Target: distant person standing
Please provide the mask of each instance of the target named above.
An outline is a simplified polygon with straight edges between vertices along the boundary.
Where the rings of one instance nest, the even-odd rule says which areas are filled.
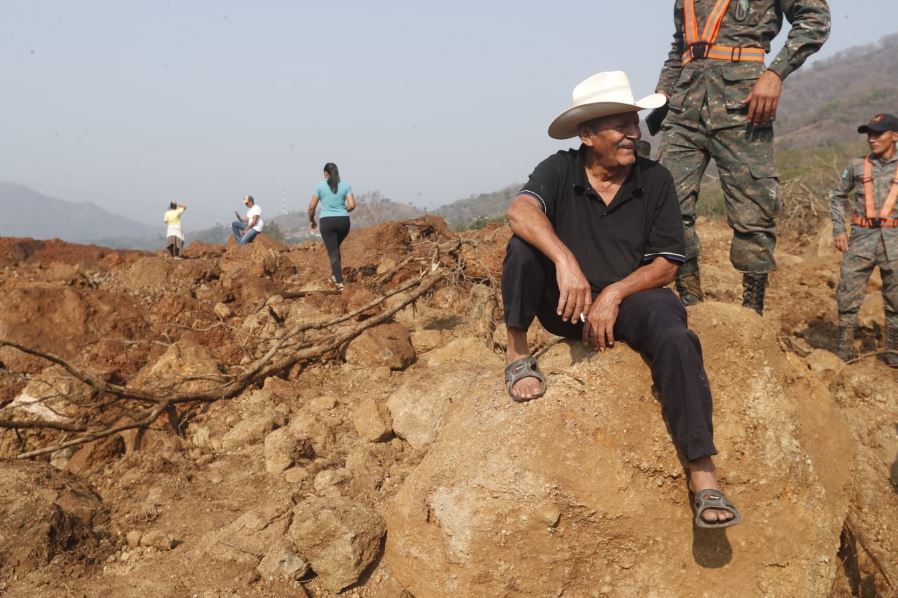
[[[330,280],[341,291],[344,283],[341,264],[340,246],[350,231],[349,212],[353,211],[356,205],[351,187],[348,183],[341,181],[338,168],[334,163],[327,163],[324,167],[323,180],[318,182],[313,192],[308,210],[310,226],[313,231],[319,228],[329,257],[332,273]],[[316,210],[320,202],[320,225],[315,221]]]
[[[256,235],[262,232],[263,228],[262,211],[261,207],[255,203],[254,199],[250,194],[244,197],[243,202],[247,209],[246,217],[241,217],[239,213],[235,211],[235,215],[238,219],[232,223],[232,229],[235,239],[239,245],[243,245],[252,242]]]
[[[181,218],[183,213],[186,209],[186,205],[170,202],[169,210],[164,213],[164,221],[167,225],[166,239],[167,249],[172,257],[176,259],[181,259],[179,255],[184,243],[184,238],[181,226]]]
[[[892,367],[898,367],[898,210],[895,205],[898,200],[898,119],[894,115],[881,113],[874,116],[869,123],[858,128],[859,133],[866,134],[870,152],[866,157],[853,159],[843,173],[841,183],[831,194],[831,208],[834,246],[843,253],[840,270],[840,281],[837,292],[839,318],[836,353],[842,359],[847,361],[854,357],[853,342],[854,331],[858,323],[858,314],[867,290],[867,283],[875,267],[879,267],[882,280],[882,292],[885,308],[885,349],[890,352],[883,354],[883,362]],[[853,193],[853,201],[849,201],[849,195]],[[847,225],[850,221],[850,237]]]

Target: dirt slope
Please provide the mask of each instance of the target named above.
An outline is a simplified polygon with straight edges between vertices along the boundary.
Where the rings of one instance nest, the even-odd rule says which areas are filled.
[[[468,235],[461,246],[439,220],[387,224],[352,233],[345,245],[347,289],[342,295],[327,293],[327,260],[320,245],[285,246],[267,240],[245,247],[192,244],[178,263],[160,254],[112,251],[61,243],[3,239],[0,243],[1,334],[62,357],[105,382],[173,394],[220,388],[250,371],[286,331],[306,326],[289,350],[303,352],[358,329],[396,306],[391,326],[376,326],[332,350],[255,381],[227,400],[187,402],[163,413],[145,430],[130,429],[37,458],[25,471],[33,486],[52,506],[55,475],[74,475],[96,499],[95,515],[71,523],[81,539],[23,559],[16,540],[0,537],[0,568],[19,564],[0,583],[4,595],[329,596],[353,579],[342,595],[369,597],[403,596],[441,578],[398,558],[392,543],[410,530],[398,526],[389,505],[430,477],[435,461],[453,450],[479,450],[502,466],[502,453],[467,445],[470,420],[485,429],[492,420],[484,405],[505,417],[521,417],[506,400],[500,379],[502,331],[496,293],[508,227],[491,227]],[[826,236],[783,241],[764,320],[738,308],[739,278],[726,261],[729,230],[720,222],[699,222],[705,252],[703,276],[712,303],[690,310],[691,323],[702,337],[718,402],[717,433],[725,479],[749,517],[728,535],[732,565],[759,562],[758,584],[743,595],[797,595],[788,588],[832,588],[832,596],[887,596],[897,568],[896,373],[871,358],[845,367],[831,357],[837,258],[828,248]],[[636,458],[617,464],[630,494],[650,510],[643,523],[629,510],[602,521],[582,510],[580,541],[595,530],[608,532],[603,561],[620,568],[605,582],[581,560],[565,576],[566,595],[632,595],[648,577],[663,576],[685,595],[698,593],[720,573],[713,563],[721,543],[694,541],[676,456],[662,426],[642,361],[624,349],[579,363],[558,361],[558,344],[546,355],[554,390],[523,413],[543,412],[558,430],[575,429],[584,464],[612,467],[610,431],[590,414],[612,408],[575,380],[597,381],[609,366],[641,411],[630,423],[626,405],[615,403],[617,425],[649,426],[651,445],[626,448]],[[0,454],[7,458],[79,437],[78,427],[129,425],[144,407],[135,400],[114,400],[55,370],[40,373],[47,362],[9,347],[1,348],[0,421],[43,422],[33,403],[52,407],[72,429],[0,429]],[[580,479],[538,458],[529,465],[511,459],[496,475],[538,467],[554,478],[558,493],[583,506],[605,500],[601,476],[581,464]],[[377,298],[434,272],[446,277],[412,306],[401,307],[407,290],[378,303]],[[872,296],[865,305],[860,348],[872,350],[881,337],[881,303]],[[465,461],[442,462],[440,472],[461,484],[480,476]],[[501,578],[502,568],[486,557],[476,560],[481,582]],[[542,586],[532,577],[531,595],[557,595],[558,583]],[[570,502],[562,502],[557,529],[564,529]],[[553,341],[535,329],[534,340],[545,348]],[[777,546],[766,564],[760,556],[767,545]],[[513,566],[523,567],[532,553],[524,550]],[[12,496],[7,512],[25,513]],[[474,528],[478,538],[502,527]],[[540,433],[536,420],[520,429]],[[839,532],[846,515],[852,534]]]

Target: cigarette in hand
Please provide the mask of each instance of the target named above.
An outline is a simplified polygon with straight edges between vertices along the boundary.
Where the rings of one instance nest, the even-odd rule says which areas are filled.
[[[585,323],[586,321],[585,313],[581,312],[579,318],[581,322],[581,323]]]

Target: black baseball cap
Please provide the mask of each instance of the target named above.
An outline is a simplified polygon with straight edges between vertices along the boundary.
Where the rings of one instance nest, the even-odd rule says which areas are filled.
[[[880,113],[873,117],[868,124],[862,125],[857,129],[858,133],[874,133],[878,134],[887,131],[894,131],[898,132],[898,117],[887,113]]]

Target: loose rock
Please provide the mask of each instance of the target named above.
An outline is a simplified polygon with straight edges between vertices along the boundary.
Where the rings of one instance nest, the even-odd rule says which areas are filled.
[[[308,498],[293,510],[293,522],[288,532],[288,537],[299,555],[308,562],[328,589],[337,592],[356,582],[367,568],[375,561],[380,552],[386,529],[383,519],[374,511],[342,497]]]

